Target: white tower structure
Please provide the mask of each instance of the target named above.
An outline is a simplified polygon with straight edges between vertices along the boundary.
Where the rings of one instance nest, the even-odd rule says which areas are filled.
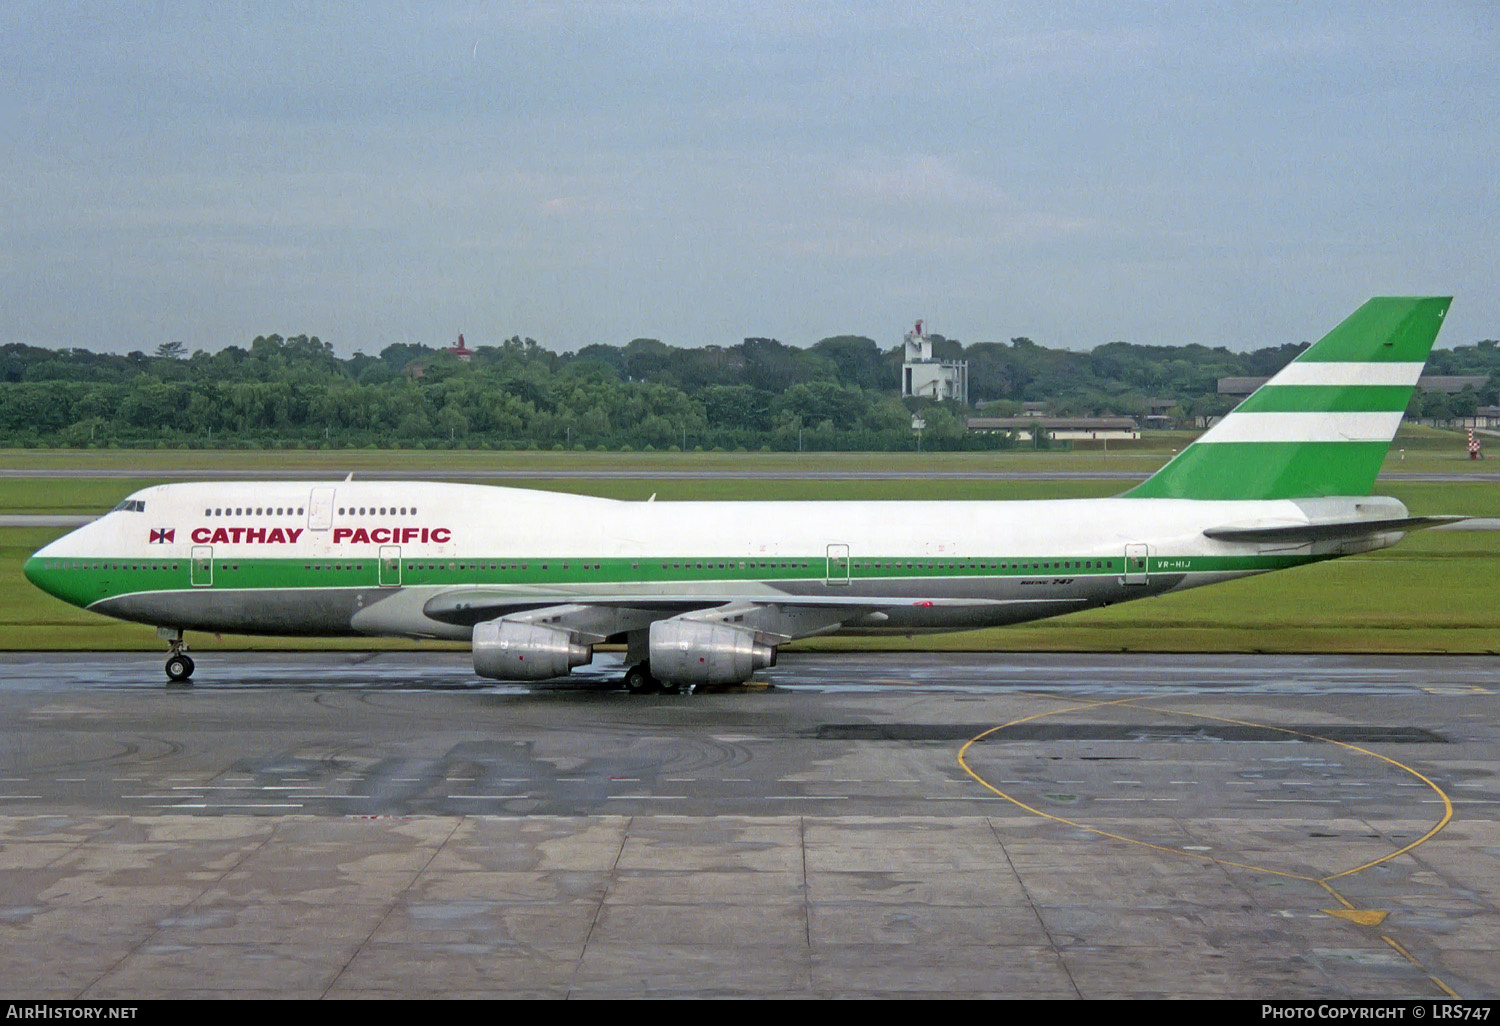
[[[933,358],[931,338],[923,332],[923,322],[918,319],[913,329],[904,336],[905,347],[902,380],[902,397],[925,397],[940,400],[954,400],[965,406],[968,402],[967,361],[944,361]]]

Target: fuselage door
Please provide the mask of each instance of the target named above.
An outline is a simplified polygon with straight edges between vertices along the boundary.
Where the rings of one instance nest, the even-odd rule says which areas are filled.
[[[331,527],[333,515],[335,492],[334,487],[319,487],[312,489],[309,502],[309,510],[308,529],[317,531],[327,530]]]
[[[833,585],[847,586],[850,582],[851,567],[850,550],[847,544],[836,543],[827,545],[826,554],[826,584]]]
[[[379,564],[379,586],[384,587],[398,587],[401,583],[401,546],[385,545],[380,547]]]
[[[212,546],[193,546],[191,550],[190,569],[190,582],[193,587],[208,587],[212,585]]]
[[[1126,546],[1124,559],[1125,565],[1125,571],[1122,582],[1126,585],[1145,585],[1149,583],[1149,547],[1145,544],[1132,544]]]

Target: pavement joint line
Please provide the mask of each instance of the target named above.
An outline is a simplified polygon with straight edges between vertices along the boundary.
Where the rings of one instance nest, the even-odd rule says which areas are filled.
[[[91,981],[81,988],[75,996],[81,999],[94,987],[118,969],[162,934],[166,927],[161,924],[170,919],[178,919],[190,908],[203,898],[213,887],[222,885],[229,875],[258,853],[269,843],[275,834],[273,830],[268,832],[247,852],[243,852],[212,881],[205,881],[195,896],[175,907],[170,917],[158,918],[156,928],[144,934],[139,942],[133,946],[122,956],[106,968],[98,972]]]
[[[349,958],[330,979],[327,985],[322,992],[321,997],[326,998],[329,992],[382,927],[405,895],[409,893],[456,833],[464,821],[463,817],[455,817],[454,822],[441,842],[434,846],[427,860],[405,885],[399,894],[391,898],[383,914],[356,948]]]
[[[1034,898],[1024,876],[1016,870],[1014,861],[1006,847],[993,818],[986,816],[985,822],[999,847],[1009,869],[1016,879],[1033,917],[1047,939],[1050,949],[1075,996],[1081,1000],[1084,996],[1078,986],[1071,969],[1063,956],[1056,939],[1046,920],[1039,911]]]
[[[614,855],[604,887],[600,890],[587,933],[579,949],[578,957],[574,962],[568,985],[568,997],[572,997],[572,992],[576,986],[591,941],[611,890],[617,880],[620,862],[630,838],[631,829],[634,823],[634,816],[628,814],[620,832],[620,843]]]

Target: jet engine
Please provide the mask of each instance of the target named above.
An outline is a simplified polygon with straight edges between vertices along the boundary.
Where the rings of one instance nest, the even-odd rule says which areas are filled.
[[[472,654],[475,673],[484,677],[502,680],[539,680],[569,675],[573,667],[589,662],[592,657],[592,646],[575,643],[572,632],[533,623],[512,621],[503,618],[477,623],[473,631]]]
[[[662,681],[673,684],[726,684],[743,682],[756,670],[775,665],[775,647],[755,642],[755,632],[719,623],[677,619],[668,619],[651,623],[649,637],[649,662],[651,675]]]

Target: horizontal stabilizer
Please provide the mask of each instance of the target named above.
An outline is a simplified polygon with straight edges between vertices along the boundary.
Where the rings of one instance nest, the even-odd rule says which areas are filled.
[[[1390,532],[1403,532],[1467,520],[1462,516],[1421,516],[1378,519],[1356,518],[1308,522],[1243,526],[1228,525],[1206,529],[1202,534],[1214,540],[1236,542],[1311,542],[1343,538],[1354,538]]]

